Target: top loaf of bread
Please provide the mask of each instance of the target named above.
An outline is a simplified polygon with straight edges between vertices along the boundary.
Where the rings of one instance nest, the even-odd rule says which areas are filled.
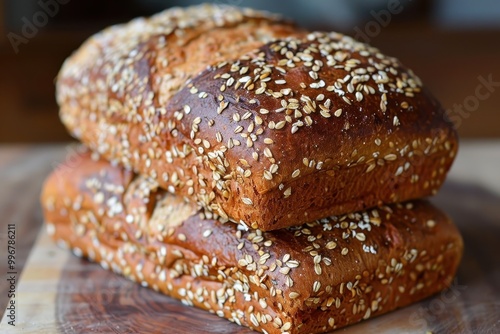
[[[154,179],[165,189],[199,205],[208,214],[244,223],[254,228],[273,230],[329,216],[434,194],[439,189],[454,158],[458,144],[455,130],[445,118],[443,109],[423,86],[419,78],[396,59],[383,54],[377,49],[335,32],[308,32],[277,16],[248,9],[217,5],[202,5],[168,10],[149,18],[140,18],[123,25],[113,26],[91,37],[64,64],[57,81],[57,96],[62,121],[73,135],[105,158]]]

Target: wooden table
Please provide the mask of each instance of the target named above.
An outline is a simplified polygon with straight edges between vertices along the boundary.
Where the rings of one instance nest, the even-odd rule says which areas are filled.
[[[5,309],[9,301],[9,292],[7,259],[8,223],[15,226],[16,257],[15,261],[16,295],[16,327],[10,326],[5,313],[0,324],[0,333],[136,333],[160,333],[252,333],[247,329],[237,326],[206,312],[185,307],[177,301],[141,287],[102,269],[97,265],[79,259],[53,245],[44,232],[38,198],[43,179],[71,151],[64,146],[0,146],[0,179],[2,183],[0,190],[0,236],[1,246],[0,271],[2,275],[0,282],[0,308]],[[465,254],[455,282],[449,290],[416,304],[339,331],[343,333],[427,333],[500,333],[500,141],[463,142],[459,154],[446,184],[433,201],[453,218],[463,235],[465,243]]]

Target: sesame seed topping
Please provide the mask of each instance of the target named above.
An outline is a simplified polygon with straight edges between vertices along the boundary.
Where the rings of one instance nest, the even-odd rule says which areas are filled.
[[[275,128],[276,130],[280,130],[281,129],[285,126],[286,122],[285,121],[281,121],[277,123],[276,122]]]
[[[332,249],[336,248],[337,244],[333,241],[331,241],[327,243],[326,246],[327,249]]]
[[[243,203],[247,205],[253,205],[253,203],[251,199],[246,197],[243,197],[242,200]]]
[[[287,322],[281,327],[281,331],[283,332],[288,331],[291,327],[292,326],[291,322]]]
[[[397,159],[397,156],[394,154],[389,154],[385,156],[384,159],[388,161],[393,161]]]
[[[325,118],[330,118],[331,116],[331,115],[328,111],[322,110],[321,109],[320,114]]]

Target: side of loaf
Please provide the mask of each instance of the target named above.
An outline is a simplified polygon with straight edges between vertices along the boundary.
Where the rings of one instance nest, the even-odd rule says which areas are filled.
[[[156,182],[84,153],[76,159],[78,166],[58,169],[49,177],[44,187],[41,199],[48,232],[58,243],[71,249],[76,255],[86,257],[128,278],[178,299],[187,305],[202,308],[242,325],[267,333],[317,333],[339,328],[389,311],[424,298],[445,288],[451,283],[461,257],[462,241],[458,231],[444,214],[425,201],[386,206],[364,212],[332,217],[277,231],[265,232],[221,219],[213,219],[160,188]]]
[[[223,6],[205,6],[164,12],[149,19],[139,19],[125,25],[111,28],[93,37],[67,60],[60,73],[57,84],[57,96],[63,122],[74,136],[109,160],[115,161],[153,179],[164,189],[226,219],[244,222],[251,227],[270,231],[335,214],[341,214],[385,204],[432,195],[439,189],[458,149],[456,134],[439,104],[423,87],[419,79],[396,59],[384,55],[374,48],[337,33],[307,33],[275,17],[258,12]]]

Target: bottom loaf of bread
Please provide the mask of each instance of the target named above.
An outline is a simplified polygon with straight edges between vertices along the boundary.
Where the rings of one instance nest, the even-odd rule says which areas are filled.
[[[236,323],[266,333],[313,333],[326,332],[376,316],[425,298],[449,286],[452,281],[461,257],[463,244],[459,232],[445,215],[426,201],[397,204],[342,216],[336,216],[295,227],[269,232],[255,230],[199,212],[191,205],[159,188],[153,181],[94,157],[89,153],[82,153],[67,166],[56,169],[44,184],[42,203],[48,232],[58,243],[71,249],[76,255],[85,257],[132,280],[180,300],[186,305],[202,308]]]

